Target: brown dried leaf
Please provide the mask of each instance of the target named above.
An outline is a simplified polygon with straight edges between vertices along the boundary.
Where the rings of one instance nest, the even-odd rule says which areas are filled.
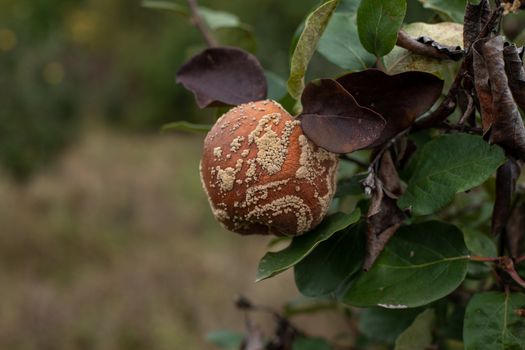
[[[516,187],[516,182],[520,175],[521,170],[516,161],[510,159],[498,169],[496,180],[496,198],[493,211],[492,220],[492,233],[497,236],[505,228],[511,213],[512,198]]]
[[[363,183],[365,187],[365,192],[371,193],[371,198],[370,203],[368,209],[367,217],[371,217],[379,213],[381,210],[384,194],[383,188],[383,184],[375,174],[375,173],[371,172],[367,177]]]
[[[473,44],[473,66],[475,87],[478,98],[484,135],[488,132],[492,126],[495,120],[495,117],[493,109],[493,101],[491,88],[490,88],[488,71],[481,50],[484,41],[480,40]]]
[[[365,271],[370,269],[389,240],[395,233],[402,223],[406,218],[404,212],[397,206],[396,201],[397,196],[401,194],[402,190],[401,184],[393,161],[390,152],[385,152],[381,159],[379,171],[379,175],[376,179],[376,183],[373,187],[373,193],[367,216],[367,253],[363,267]]]
[[[367,147],[375,141],[381,134],[385,126],[385,120],[377,113],[365,107],[361,107],[350,93],[343,88],[339,83],[331,79],[322,79],[308,84],[304,90],[301,99],[303,111],[299,117],[303,131],[316,145],[335,153],[347,153]]]
[[[503,52],[505,64],[505,69],[509,82],[509,86],[515,101],[523,109],[525,109],[525,71],[523,67],[523,63],[519,52],[517,47],[514,44],[504,47]]]
[[[195,95],[198,104],[201,108],[213,106],[230,105],[236,105],[265,99],[267,94],[267,82],[261,65],[255,56],[239,48],[227,47],[215,47],[207,49],[193,57],[181,67],[176,76],[176,81],[182,84]]]
[[[482,51],[489,77],[493,100],[493,110],[495,118],[490,133],[490,138],[492,142],[500,145],[517,158],[525,161],[525,128],[521,116],[515,103],[509,88],[509,83],[505,71],[505,67],[503,55],[503,48],[504,42],[502,36],[497,36],[484,42],[482,46]]]
[[[359,105],[372,109],[383,117],[386,121],[386,125],[381,135],[370,147],[375,147],[390,139],[398,133],[412,125],[416,118],[431,108],[434,103],[439,97],[443,88],[443,81],[432,74],[415,71],[406,72],[394,75],[389,75],[377,69],[369,69],[364,71],[344,75],[336,80],[355,98]]]
[[[397,207],[396,201],[387,197],[382,203],[382,208],[380,213],[371,217],[367,218],[367,224],[368,228],[367,233],[367,252],[363,266],[364,271],[369,271],[390,239],[400,227],[405,218],[405,216],[401,210]]]
[[[490,5],[488,0],[483,0],[478,4],[474,4],[468,1],[465,9],[464,26],[463,37],[464,43],[464,47],[469,48],[474,42],[480,33],[482,29],[488,21],[490,17]]]
[[[400,179],[390,153],[386,151],[386,154],[382,157],[378,175],[383,185],[383,189],[385,193],[389,198],[394,199],[398,199],[403,192]]]

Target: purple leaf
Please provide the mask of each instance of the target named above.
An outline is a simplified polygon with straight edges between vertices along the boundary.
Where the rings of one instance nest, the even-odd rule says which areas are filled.
[[[483,0],[478,4],[474,4],[470,2],[467,2],[464,19],[464,24],[463,39],[465,48],[469,48],[477,38],[481,31],[488,21],[490,17],[490,6],[488,0]]]
[[[303,106],[303,111],[300,117],[303,131],[316,145],[335,153],[347,153],[370,146],[381,134],[385,126],[385,120],[378,114],[368,108],[361,107],[352,96],[337,81],[330,79],[322,79],[308,84],[303,92],[301,99]]]
[[[430,109],[441,94],[443,87],[443,81],[434,75],[428,73],[415,71],[405,72],[391,76],[377,69],[370,69],[345,75],[336,80],[355,98],[359,105],[369,108],[381,115],[386,121],[386,125],[381,135],[370,147],[375,147],[387,141],[400,132],[412,125],[416,118]]]
[[[182,84],[194,94],[200,108],[213,106],[236,105],[265,99],[267,95],[267,83],[261,65],[255,56],[241,49],[230,47],[216,47],[207,49],[193,57],[181,67],[176,76],[177,82]]]

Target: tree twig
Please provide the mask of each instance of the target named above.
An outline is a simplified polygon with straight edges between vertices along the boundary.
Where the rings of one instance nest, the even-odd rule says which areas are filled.
[[[458,122],[459,125],[461,125],[465,123],[465,122],[471,115],[474,111],[474,100],[470,93],[466,93],[467,99],[468,99],[468,103],[467,108],[463,114],[460,118]]]
[[[416,54],[420,55],[434,58],[439,59],[452,59],[451,56],[444,52],[442,52],[436,48],[418,41],[410,36],[404,31],[400,30],[398,34],[396,45],[406,49]]]
[[[187,0],[188,5],[189,5],[192,16],[191,21],[200,32],[209,47],[215,47],[219,45],[204,22],[200,14],[199,15],[197,0]]]
[[[445,121],[455,109],[457,102],[457,95],[461,87],[462,82],[468,71],[471,64],[472,51],[470,47],[466,48],[467,53],[453,82],[446,96],[438,107],[434,112],[429,114],[426,118],[418,120],[414,125],[414,128],[418,130],[432,127]],[[497,7],[492,13],[489,19],[474,41],[487,36],[494,28],[501,16],[503,10],[501,7]]]
[[[512,259],[506,256],[502,256],[500,261],[500,265],[508,274],[515,282],[523,288],[525,288],[525,282],[517,272],[515,268],[514,263]]]
[[[380,150],[374,155],[374,157],[370,163],[368,167],[368,169],[369,173],[373,172],[375,167],[382,157],[383,154],[398,140],[402,137],[407,134],[411,131],[411,127],[408,128],[403,130],[397,134],[392,137],[391,139],[384,143]]]
[[[495,257],[470,256],[469,260],[473,261],[482,262],[495,263],[510,276],[512,280],[516,282],[517,284],[523,288],[525,288],[525,281],[518,273],[515,268],[515,263],[512,258],[506,256],[502,256],[494,258]]]

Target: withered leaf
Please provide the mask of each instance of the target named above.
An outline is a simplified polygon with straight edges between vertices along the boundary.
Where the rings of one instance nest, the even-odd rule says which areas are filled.
[[[495,116],[493,110],[493,101],[491,88],[490,88],[488,71],[482,53],[481,48],[484,42],[483,40],[478,40],[473,46],[473,66],[475,87],[479,103],[481,117],[484,135],[490,130],[490,129],[495,120]]]
[[[520,57],[520,53],[517,47],[514,44],[504,47],[503,52],[505,64],[505,69],[509,82],[509,86],[511,90],[513,96],[517,104],[523,109],[525,109],[525,71],[523,67],[523,63]]]
[[[401,183],[391,156],[390,152],[387,151],[382,157],[380,162],[379,175],[375,179],[371,201],[367,215],[367,253],[363,267],[366,271],[370,269],[389,240],[395,233],[402,223],[406,218],[404,212],[396,205],[396,198],[401,194],[402,190]]]
[[[439,97],[443,88],[443,81],[432,74],[415,71],[411,71],[393,75],[389,75],[377,69],[369,69],[363,71],[344,75],[336,80],[355,98],[359,105],[369,108],[381,115],[386,121],[386,125],[381,135],[370,147],[374,147],[383,143],[413,124],[416,118],[431,108],[434,103]]]
[[[490,5],[488,0],[481,0],[479,4],[468,2],[465,9],[464,25],[463,38],[465,48],[469,48],[474,42],[476,40],[482,29],[488,21],[490,17]]]
[[[267,93],[267,82],[261,65],[255,56],[241,49],[232,47],[215,47],[206,49],[193,57],[181,67],[176,76],[176,81],[194,94],[198,105],[202,108],[213,106],[234,105],[266,99]]]
[[[389,198],[396,199],[403,193],[403,189],[401,183],[397,170],[391,155],[388,151],[382,157],[379,170],[379,179],[381,180],[383,189],[385,193]]]
[[[520,175],[521,170],[516,161],[510,159],[498,169],[496,179],[496,196],[492,218],[492,233],[495,235],[500,234],[505,227],[511,214],[511,210],[512,198],[515,190],[516,182]]]
[[[316,145],[335,153],[347,153],[367,147],[379,138],[385,126],[385,120],[377,113],[368,108],[360,106],[351,94],[342,87],[337,81],[330,79],[321,79],[308,84],[303,92],[301,99],[303,111],[299,117],[303,131]]]
[[[525,160],[525,128],[519,111],[511,93],[509,87],[509,83],[505,71],[505,67],[503,55],[503,50],[504,42],[502,36],[497,36],[484,42],[482,46],[482,51],[489,77],[493,100],[493,110],[495,118],[490,133],[490,140],[494,143],[499,144],[515,157],[519,159]]]
[[[435,40],[429,37],[425,36],[421,36],[415,39],[421,43],[432,47],[441,53],[445,54],[447,56],[451,59],[456,61],[461,59],[464,55],[464,50],[459,46],[449,46],[441,44]]]

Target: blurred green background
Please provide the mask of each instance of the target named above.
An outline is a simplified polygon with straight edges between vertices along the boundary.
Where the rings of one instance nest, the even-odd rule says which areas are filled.
[[[174,82],[175,71],[192,54],[204,47],[197,31],[176,14],[142,7],[139,0],[1,0],[0,5],[0,349],[21,350],[66,350],[213,349],[205,340],[205,334],[214,329],[243,330],[243,315],[234,308],[232,300],[237,293],[244,293],[257,302],[278,307],[297,296],[291,274],[254,285],[257,261],[265,253],[267,240],[260,237],[240,238],[224,231],[213,220],[199,182],[198,169],[202,136],[158,133],[163,124],[181,119],[212,122],[215,111],[198,111],[191,95]],[[257,40],[256,53],[266,68],[283,76],[287,74],[289,42],[298,25],[317,0],[286,1],[268,0],[202,0],[201,5],[234,13],[251,26]],[[303,327],[312,327],[312,334],[338,331],[331,324],[345,324],[325,321],[335,315],[322,315],[302,321]]]

